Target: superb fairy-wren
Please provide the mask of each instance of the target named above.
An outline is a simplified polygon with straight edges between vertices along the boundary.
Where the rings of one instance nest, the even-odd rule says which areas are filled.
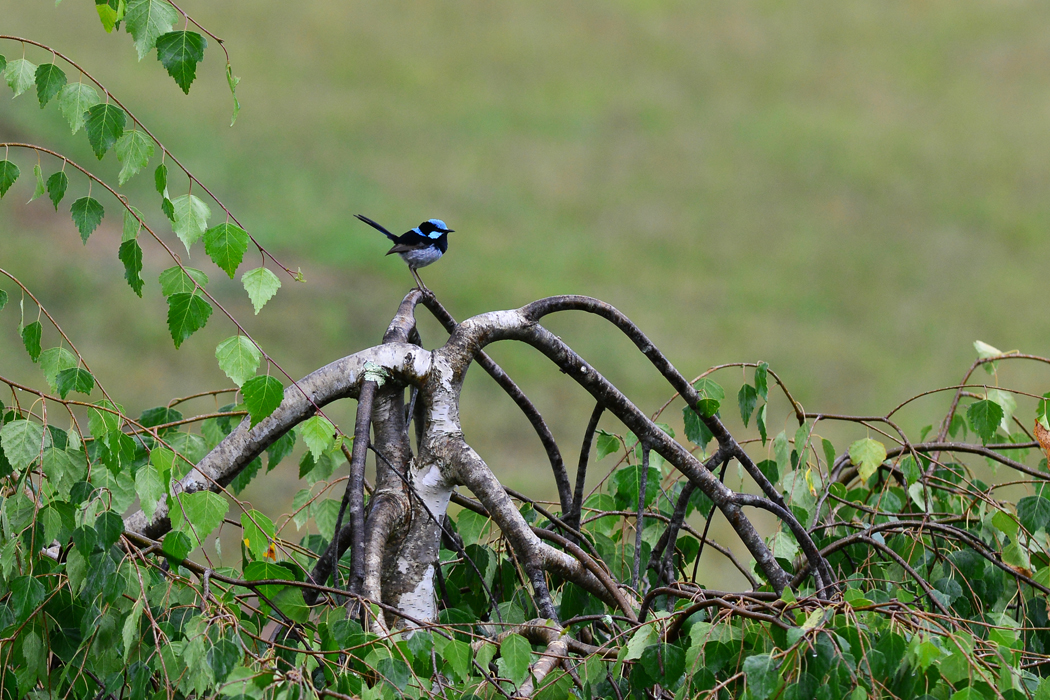
[[[417,273],[417,269],[434,263],[448,250],[448,233],[452,232],[441,219],[430,219],[421,223],[418,227],[414,228],[399,236],[393,234],[380,224],[358,213],[357,218],[382,233],[395,243],[386,255],[397,253],[407,264],[420,289],[425,292],[431,293]]]

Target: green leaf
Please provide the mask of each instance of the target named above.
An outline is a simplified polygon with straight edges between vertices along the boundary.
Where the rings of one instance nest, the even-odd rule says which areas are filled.
[[[88,196],[75,200],[71,208],[72,218],[84,243],[101,222],[104,215],[104,209],[98,201]]]
[[[142,215],[140,211],[134,207],[130,206],[126,206],[123,213],[122,239],[122,243],[128,241],[137,239],[141,226]]]
[[[118,160],[123,164],[118,176],[118,182],[121,187],[145,167],[154,154],[154,143],[143,131],[137,129],[124,133],[115,143],[115,148]]]
[[[135,476],[136,491],[140,499],[141,508],[148,519],[152,519],[158,503],[164,499],[167,493],[166,476],[153,464],[147,464],[139,469]]]
[[[247,380],[254,376],[262,359],[262,354],[254,342],[244,336],[238,335],[222,341],[216,348],[216,356],[221,370],[240,388]]]
[[[124,0],[95,0],[96,11],[104,28],[107,33],[111,33],[119,22],[123,19],[125,10],[125,4]]]
[[[531,660],[532,651],[531,646],[525,638],[517,634],[510,634],[500,642],[500,653],[503,669],[508,677],[515,685],[519,685],[526,678]]]
[[[190,247],[204,235],[208,219],[212,215],[209,207],[201,200],[195,196],[187,194],[177,197],[171,201],[174,213],[173,230],[184,244],[188,254],[190,251]]]
[[[984,443],[989,442],[995,435],[1004,415],[1002,407],[998,403],[986,399],[972,403],[967,410],[967,416],[971,429],[980,436]]]
[[[2,310],[6,305],[8,301],[8,295],[6,291],[0,289],[0,310]]]
[[[688,406],[684,406],[682,410],[684,424],[686,437],[690,442],[704,449],[713,437],[713,435],[694,410]]]
[[[134,39],[134,44],[140,61],[155,47],[158,37],[170,31],[178,18],[178,14],[174,7],[165,0],[129,0],[125,16],[125,27]]]
[[[870,438],[866,438],[852,443],[849,449],[850,460],[858,467],[859,474],[862,480],[866,480],[871,477],[886,458],[886,447],[880,442]]]
[[[619,438],[615,435],[600,429],[597,432],[596,459],[600,460],[610,454],[616,453],[619,449],[621,445]]]
[[[207,650],[205,657],[208,667],[212,670],[216,683],[223,683],[237,664],[243,655],[241,647],[229,638],[225,638],[218,641]]]
[[[263,266],[246,272],[242,276],[241,281],[253,305],[256,316],[267,303],[281,287],[281,282],[273,272]]]
[[[221,524],[228,509],[228,502],[222,495],[209,491],[199,491],[192,493],[182,493],[177,496],[170,510],[173,529],[181,530],[195,540],[195,546],[199,546],[206,537]]]
[[[243,539],[246,546],[256,560],[264,558],[275,535],[275,528],[273,522],[264,514],[256,510],[251,510],[241,514],[241,521],[243,532]]]
[[[0,443],[8,461],[14,470],[21,470],[36,460],[47,447],[51,444],[50,433],[44,431],[43,426],[33,421],[19,419],[6,423],[0,430]]]
[[[720,408],[720,401],[713,398],[705,398],[698,400],[696,408],[697,412],[703,417],[710,418],[716,415]]]
[[[768,404],[763,404],[759,409],[756,416],[756,426],[759,431],[763,447],[765,444],[767,439],[766,416],[767,408]]]
[[[144,282],[140,275],[143,268],[142,261],[142,250],[136,239],[132,239],[122,242],[118,250],[118,257],[123,264],[125,269],[124,275],[129,285],[141,299]]]
[[[42,327],[40,322],[36,321],[24,327],[21,333],[23,344],[27,352],[34,363],[38,361],[41,353],[41,347],[40,343],[41,339]]]
[[[987,398],[999,405],[1003,412],[999,426],[1007,436],[1012,432],[1011,427],[1011,420],[1017,407],[1016,401],[1013,395],[1009,392],[997,389],[990,389],[987,393]]]
[[[17,165],[7,159],[0,162],[0,199],[4,196],[20,175],[20,171]]]
[[[921,470],[918,463],[912,455],[907,455],[900,461],[900,468],[909,487],[914,484],[917,483],[922,474]]]
[[[65,74],[54,62],[41,65],[35,70],[35,81],[38,99],[41,108],[44,108],[49,101],[54,98],[67,83],[67,79]]]
[[[441,653],[441,655],[462,683],[470,678],[471,674],[471,667],[472,651],[470,645],[465,642],[454,639],[447,643]]]
[[[161,163],[155,170],[155,185],[157,192],[163,196],[167,187],[167,168],[165,164]]]
[[[123,659],[126,665],[134,648],[138,637],[142,614],[145,606],[145,598],[141,597],[136,600],[131,612],[125,620],[122,629],[122,639],[124,646]]]
[[[754,380],[754,385],[758,395],[764,400],[768,400],[768,363],[764,362],[760,362],[755,371]]]
[[[1034,533],[1040,529],[1046,530],[1050,524],[1050,500],[1039,496],[1029,496],[1020,499],[1017,504],[1017,515],[1022,524],[1029,533]]]
[[[89,142],[97,158],[101,160],[109,149],[122,137],[126,123],[126,116],[123,110],[115,104],[110,103],[96,104],[88,109],[85,118],[85,127]]]
[[[46,381],[53,391],[57,391],[57,375],[63,370],[75,367],[79,364],[75,355],[67,349],[60,347],[46,349],[40,354],[39,363]]]
[[[212,306],[198,294],[191,292],[172,293],[168,298],[169,309],[167,318],[169,330],[176,348],[180,347],[183,342],[198,330],[204,327],[212,312]]]
[[[234,108],[232,113],[230,126],[232,127],[235,123],[240,110],[240,104],[236,94],[236,88],[240,81],[239,77],[233,75],[232,71],[232,67],[227,61],[226,70],[226,74],[228,83],[234,103]]]
[[[333,442],[335,431],[333,424],[323,416],[315,415],[302,423],[299,428],[299,433],[315,460],[319,459],[324,452]]]
[[[70,391],[75,391],[89,396],[94,387],[94,378],[86,369],[80,368],[70,368],[60,371],[56,376],[56,385],[62,399],[65,399]]]
[[[695,388],[702,398],[711,398],[719,402],[725,400],[725,391],[718,383],[711,379],[705,377],[698,380],[694,385]]]
[[[772,696],[780,684],[780,679],[775,660],[768,654],[749,656],[743,663],[743,669],[746,679],[749,694],[757,700],[764,700]]]
[[[283,386],[279,380],[270,376],[259,376],[246,381],[241,388],[245,403],[251,418],[251,426],[254,426],[273,413],[283,400]]]
[[[69,83],[61,89],[58,96],[59,109],[68,122],[73,134],[77,133],[84,124],[86,112],[92,107],[100,103],[99,95],[92,86],[79,82],[75,84]]]
[[[33,194],[29,202],[31,202],[44,195],[46,191],[45,187],[45,183],[43,179],[41,166],[38,164],[34,165],[33,172],[36,185],[35,186]]]
[[[14,93],[14,97],[19,96],[27,90],[34,84],[35,74],[37,67],[36,65],[23,58],[14,60],[7,63],[4,72],[4,77],[7,83]]]
[[[183,31],[167,32],[157,38],[156,43],[158,58],[169,74],[183,90],[187,95],[191,84],[195,78],[197,64],[202,61],[207,42],[201,35],[195,32]]]
[[[201,271],[190,267],[181,268],[177,266],[164,270],[159,277],[159,282],[164,296],[169,296],[178,293],[194,292],[198,286],[204,288],[209,282],[207,275]]]
[[[43,602],[46,594],[44,586],[40,581],[31,576],[25,575],[13,579],[10,583],[11,599],[11,610],[14,614],[16,622],[22,622],[29,618]]]
[[[94,409],[89,409],[89,430],[95,439],[101,439],[112,433],[119,431],[123,419],[117,414],[122,413],[122,407],[113,405],[109,400],[101,400],[94,404],[100,408]]]
[[[94,528],[98,536],[98,542],[102,549],[107,549],[113,546],[119,539],[124,530],[124,524],[122,519],[118,514],[111,511],[107,511],[100,514],[95,521]]]
[[[187,535],[180,531],[171,531],[164,537],[162,545],[162,552],[173,559],[177,562],[185,559],[193,547],[193,544]]]
[[[60,171],[51,175],[46,182],[46,187],[48,195],[54,206],[56,211],[64,195],[68,185],[68,177],[64,172]]]
[[[741,387],[738,393],[738,403],[741,417],[746,429],[757,404],[758,395],[756,389],[750,385],[744,383]]]
[[[226,272],[232,280],[237,268],[243,259],[249,240],[248,234],[238,226],[229,222],[208,229],[204,234],[204,242],[206,252],[216,265]]]

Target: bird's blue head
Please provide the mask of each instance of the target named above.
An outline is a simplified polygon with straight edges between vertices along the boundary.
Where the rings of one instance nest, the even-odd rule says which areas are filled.
[[[437,239],[447,233],[454,232],[454,230],[448,228],[446,224],[441,219],[430,219],[420,224],[417,230],[421,233],[420,234],[432,239]]]

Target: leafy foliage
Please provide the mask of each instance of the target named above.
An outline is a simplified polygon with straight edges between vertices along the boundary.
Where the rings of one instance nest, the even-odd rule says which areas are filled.
[[[190,86],[196,77],[196,66],[202,61],[207,42],[199,33],[187,31],[176,31],[163,34],[156,39],[158,58],[164,67],[184,92],[188,94]]]

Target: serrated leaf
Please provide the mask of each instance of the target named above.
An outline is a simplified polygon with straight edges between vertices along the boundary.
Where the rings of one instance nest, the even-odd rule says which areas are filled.
[[[275,536],[275,526],[268,516],[257,510],[251,510],[241,514],[241,521],[243,533],[243,540],[246,547],[256,560],[264,559]]]
[[[239,387],[254,376],[262,359],[262,354],[254,342],[244,336],[238,335],[222,341],[216,348],[216,356],[220,369]]]
[[[745,383],[738,392],[738,404],[742,420],[746,429],[757,404],[758,394],[755,388]]]
[[[4,196],[20,175],[20,171],[17,165],[7,159],[0,162],[0,199]]]
[[[0,310],[2,310],[6,305],[8,301],[8,295],[6,291],[0,289]]]
[[[702,448],[706,448],[707,445],[713,437],[713,435],[694,410],[688,406],[684,406],[682,412],[686,437],[689,441]]]
[[[441,656],[450,666],[455,675],[463,682],[470,678],[471,672],[471,667],[472,651],[470,645],[465,642],[454,639],[447,643],[441,652]]]
[[[76,357],[72,352],[65,348],[59,347],[54,347],[43,351],[40,355],[39,364],[44,375],[46,381],[53,391],[57,391],[57,375],[63,370],[77,366],[78,362]]]
[[[972,403],[967,410],[967,416],[971,429],[981,437],[982,441],[986,443],[994,437],[1003,417],[1003,409],[997,402],[986,399]]]
[[[183,493],[178,495],[177,503],[173,502],[170,510],[173,529],[180,530],[190,536],[191,540],[196,540],[193,546],[199,546],[204,538],[213,531],[221,524],[228,509],[228,503],[224,497],[219,494],[208,491],[199,491],[192,493]]]
[[[744,661],[743,668],[749,694],[757,700],[764,700],[772,696],[779,686],[780,680],[776,662],[769,653],[747,657]]]
[[[760,362],[756,368],[754,378],[755,382],[754,384],[757,394],[764,400],[768,400],[768,363],[764,362]]]
[[[38,164],[34,165],[33,171],[35,182],[35,186],[33,194],[29,201],[30,203],[41,196],[42,196],[46,193],[45,183],[43,179],[41,166]]]
[[[56,385],[61,398],[65,399],[70,391],[76,391],[85,395],[89,395],[94,387],[94,378],[86,369],[80,368],[68,368],[60,371],[56,376]]]
[[[246,272],[242,276],[241,281],[253,305],[256,316],[264,306],[276,293],[281,288],[281,283],[276,274],[263,266]]]
[[[215,264],[233,279],[237,268],[243,259],[249,239],[248,234],[238,226],[229,222],[225,222],[209,229],[204,233],[204,242],[206,252]]]
[[[151,520],[156,510],[157,504],[165,498],[167,491],[165,475],[154,465],[150,463],[140,468],[135,476],[136,491],[140,499],[140,505],[145,515]]]
[[[64,195],[68,185],[68,177],[64,172],[60,171],[51,175],[46,182],[46,187],[49,198],[52,202],[56,211]]]
[[[169,296],[176,293],[193,292],[199,286],[203,289],[208,283],[208,277],[204,272],[190,267],[181,268],[176,266],[164,270],[159,277],[163,296]]]
[[[509,634],[500,642],[500,655],[508,678],[516,685],[521,683],[527,676],[532,654],[531,646],[525,638],[517,634]]]
[[[1050,500],[1039,496],[1029,496],[1020,499],[1017,504],[1017,514],[1021,523],[1029,533],[1033,534],[1039,529],[1047,529],[1050,524]]]
[[[37,321],[27,325],[22,329],[21,336],[25,349],[34,363],[38,361],[41,353],[41,346],[40,344],[42,332],[41,322]]]
[[[123,164],[118,176],[118,183],[121,187],[145,167],[154,154],[154,143],[143,131],[137,129],[124,133],[115,143],[115,148],[118,160]]]
[[[144,282],[140,275],[142,268],[142,250],[136,239],[132,239],[123,242],[118,249],[118,257],[123,264],[125,269],[124,275],[129,285],[141,299]]]
[[[125,16],[125,27],[134,39],[134,44],[140,61],[155,47],[158,37],[170,31],[178,18],[178,13],[172,5],[164,0],[129,0]]]
[[[4,69],[4,76],[5,80],[14,93],[14,97],[17,97],[33,86],[37,67],[36,65],[23,58],[13,60],[7,63]]]
[[[134,649],[134,643],[138,638],[139,628],[143,611],[145,606],[145,597],[140,597],[136,601],[131,612],[125,620],[122,629],[122,639],[124,646],[123,660],[127,663]]]
[[[1011,432],[1011,420],[1017,407],[1016,401],[1013,395],[1009,392],[997,389],[990,389],[987,393],[987,398],[999,405],[1003,412],[999,426],[1008,436]]]
[[[598,430],[596,445],[596,459],[600,460],[609,455],[618,451],[621,445],[620,441],[616,435],[607,432],[603,430]]]
[[[167,318],[169,330],[176,348],[180,347],[183,342],[195,332],[204,327],[212,312],[212,306],[198,294],[191,292],[181,292],[169,295],[167,299],[169,306]]]
[[[273,413],[283,400],[283,386],[279,380],[270,376],[259,376],[246,381],[241,388],[245,403],[251,418],[251,426],[254,426]]]
[[[98,201],[88,196],[75,200],[71,208],[71,215],[84,244],[101,222],[104,216],[104,209]]]
[[[193,195],[188,194],[177,197],[171,201],[173,212],[173,230],[184,244],[188,254],[190,251],[190,247],[204,235],[208,219],[211,215],[210,208],[201,200]]]
[[[176,31],[166,33],[158,37],[155,44],[158,52],[158,59],[167,71],[180,87],[187,95],[191,85],[195,78],[197,64],[202,61],[207,42],[199,33],[187,31]]]
[[[767,438],[766,415],[768,404],[763,404],[759,409],[756,416],[756,426],[760,434],[762,445],[765,445]]]
[[[41,108],[45,107],[48,102],[56,96],[67,82],[67,78],[65,74],[54,62],[41,65],[35,70],[35,81],[38,100]]]
[[[40,457],[43,450],[50,446],[51,442],[50,433],[45,431],[41,424],[29,420],[19,419],[6,423],[0,430],[0,444],[9,463],[16,470],[23,469]]]
[[[101,160],[109,149],[122,137],[126,123],[126,116],[123,110],[114,103],[102,103],[90,107],[85,114],[85,128],[89,142],[97,158]]]
[[[849,449],[850,460],[857,466],[861,479],[865,481],[871,477],[886,458],[886,447],[880,442],[870,438],[866,438],[854,442]]]
[[[308,419],[301,424],[298,431],[308,448],[310,453],[316,461],[332,443],[334,438],[335,429],[332,423],[324,417],[317,415]]]
[[[84,124],[86,112],[92,107],[100,103],[99,95],[92,86],[77,82],[65,85],[59,92],[58,99],[59,109],[68,122],[73,134],[77,133]]]
[[[94,403],[100,408],[89,409],[89,430],[94,438],[101,439],[112,433],[119,431],[122,423],[121,415],[123,407],[115,405],[105,399]]]

